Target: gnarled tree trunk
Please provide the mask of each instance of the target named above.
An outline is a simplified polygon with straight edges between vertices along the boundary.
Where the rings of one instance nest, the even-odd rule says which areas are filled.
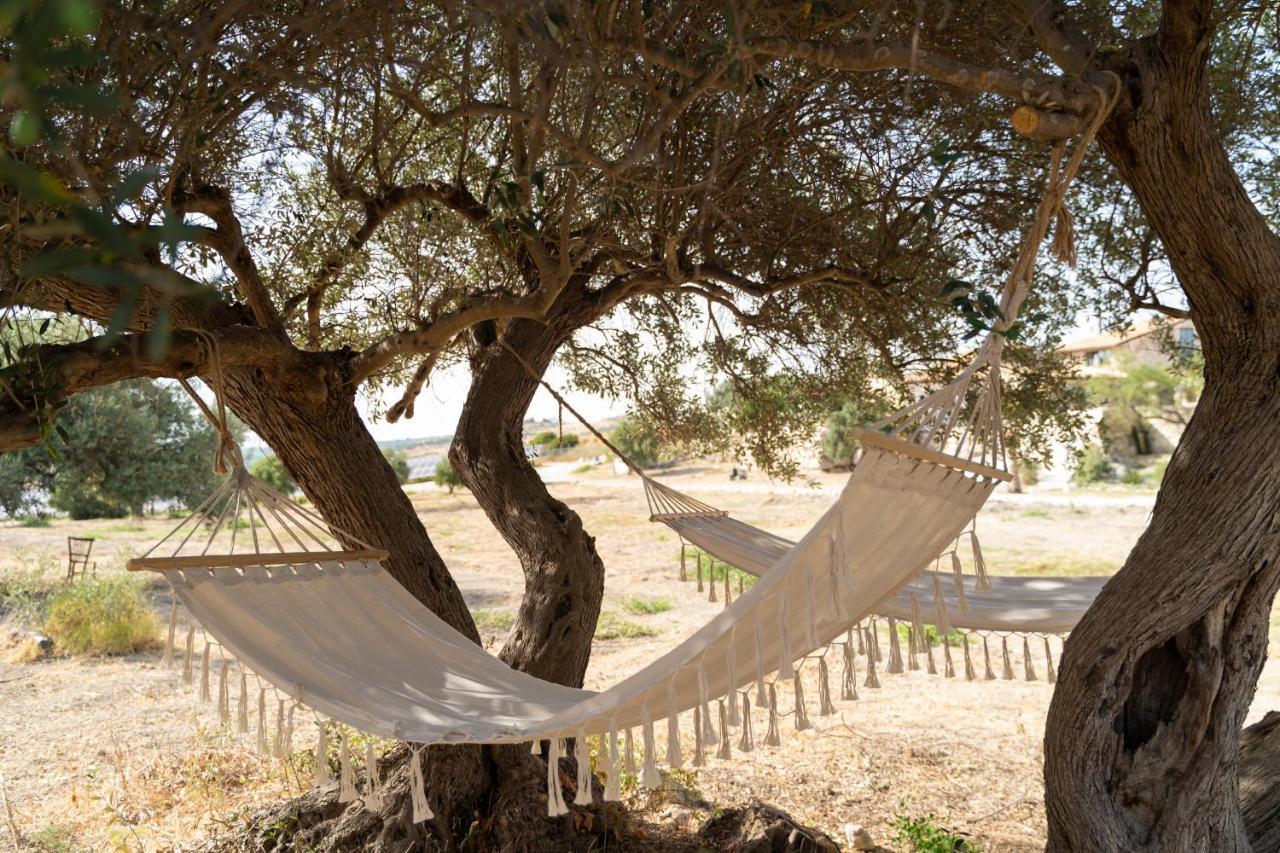
[[[1280,527],[1276,511],[1276,487],[1280,477],[1280,241],[1250,202],[1213,128],[1204,76],[1204,61],[1213,32],[1201,22],[1181,20],[1112,65],[1124,75],[1132,106],[1112,119],[1101,137],[1107,154],[1129,183],[1161,238],[1186,294],[1202,341],[1205,360],[1205,391],[1168,468],[1150,526],[1069,639],[1047,724],[1045,781],[1051,850],[1249,851],[1237,788],[1238,738],[1266,655],[1269,611],[1280,581]]]
[[[524,572],[524,595],[516,621],[500,656],[511,666],[541,678],[576,687],[582,685],[603,595],[604,569],[591,536],[587,534],[577,513],[551,495],[525,453],[522,424],[538,384],[512,352],[496,342],[482,348],[473,361],[473,380],[449,455],[454,468],[519,559]],[[532,370],[542,375],[567,333],[554,326],[521,320],[510,325],[502,338]]]
[[[480,639],[460,592],[377,445],[359,417],[342,357],[298,352],[294,365],[270,377],[257,370],[227,370],[227,399],[232,409],[275,450],[324,518],[392,554],[386,564],[395,578],[441,617],[478,643]],[[469,837],[473,844],[527,847],[556,828],[545,819],[545,807],[539,800],[544,772],[527,748],[454,746],[431,748],[427,764],[429,799],[437,817],[429,824],[413,825],[403,754],[388,768],[388,803],[380,813],[367,813],[359,803],[344,807],[337,804],[337,788],[320,790],[287,807],[291,823],[302,839],[325,850],[406,850],[428,837],[452,850]]]

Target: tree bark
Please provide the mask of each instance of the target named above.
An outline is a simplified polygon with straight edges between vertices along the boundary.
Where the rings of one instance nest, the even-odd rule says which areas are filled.
[[[512,353],[496,342],[481,348],[473,360],[472,383],[450,451],[450,463],[520,560],[524,576],[524,594],[518,615],[499,657],[512,666],[537,677],[576,687],[582,686],[603,595],[604,566],[577,513],[551,495],[525,453],[522,424],[538,385]],[[502,339],[540,376],[569,332],[560,325],[518,321],[509,325]]]
[[[1204,77],[1204,61],[1213,33],[1191,8],[1166,21],[1158,35],[1111,63],[1124,77],[1129,102],[1113,116],[1101,137],[1106,154],[1132,189],[1164,245],[1189,301],[1204,351],[1206,371],[1203,396],[1169,465],[1148,529],[1069,639],[1047,723],[1045,774],[1050,850],[1248,851],[1249,845],[1238,794],[1238,739],[1266,654],[1270,608],[1280,582],[1280,539],[1274,499],[1280,468],[1280,241],[1253,206],[1214,131]]]
[[[1240,741],[1240,787],[1242,811],[1248,834],[1254,853],[1275,853],[1280,850],[1280,785],[1276,785],[1276,772],[1280,765],[1280,712],[1271,711],[1260,721],[1245,729]]]

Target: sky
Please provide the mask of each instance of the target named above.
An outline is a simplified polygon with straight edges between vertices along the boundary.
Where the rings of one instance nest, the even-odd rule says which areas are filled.
[[[370,401],[364,397],[357,405],[375,440],[384,441],[445,436],[453,433],[462,410],[469,386],[469,371],[463,363],[432,375],[430,383],[415,402],[415,417],[394,423],[372,418]],[[625,401],[614,401],[570,390],[566,373],[553,365],[546,375],[547,382],[566,398],[568,403],[593,422],[624,415],[628,409]],[[554,421],[558,416],[558,404],[545,389],[539,388],[527,414],[530,419]],[[402,389],[392,389],[377,408],[383,412],[399,398]],[[573,416],[566,412],[564,417],[570,420]]]

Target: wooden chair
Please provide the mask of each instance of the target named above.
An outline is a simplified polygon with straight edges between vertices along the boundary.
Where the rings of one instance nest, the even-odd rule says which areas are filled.
[[[96,563],[89,563],[92,546],[95,539],[68,536],[68,568],[65,583],[70,584],[87,575],[96,575]]]

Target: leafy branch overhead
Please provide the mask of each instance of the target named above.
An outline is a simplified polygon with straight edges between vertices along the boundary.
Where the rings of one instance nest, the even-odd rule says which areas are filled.
[[[1039,185],[1048,151],[1015,135],[1006,114],[1017,103],[1082,121],[1097,104],[1092,82],[1037,58],[1020,68],[988,45],[954,39],[945,24],[883,10],[741,4],[682,11],[642,2],[513,13],[505,3],[362,4],[359,15],[336,3],[298,10],[239,6],[193,29],[187,2],[148,11],[29,0],[6,23],[19,50],[9,71],[10,146],[3,161],[11,228],[0,300],[7,314],[51,312],[82,317],[102,350],[124,331],[150,341],[132,354],[134,375],[175,365],[163,352],[167,329],[258,327],[258,355],[227,363],[302,367],[297,353],[334,353],[344,364],[324,381],[402,395],[390,415],[407,416],[435,370],[476,359],[496,334],[531,319],[578,347],[573,379],[584,387],[624,394],[675,439],[736,446],[766,466],[776,454],[766,439],[790,412],[819,418],[818,406],[762,408],[759,430],[735,437],[698,426],[706,401],[682,392],[661,358],[612,358],[624,337],[640,352],[676,353],[686,369],[749,384],[768,380],[759,360],[801,376],[806,393],[840,399],[869,384],[906,391],[905,376],[946,367],[947,352],[1002,321],[984,285],[949,291],[940,304],[933,281],[997,282]],[[1079,239],[1105,261],[1068,281],[1050,268],[1025,319],[1003,331],[1008,339],[1046,346],[1084,308],[1117,312],[1124,286],[1153,303],[1162,291],[1143,225],[1124,196],[1077,207]],[[1092,167],[1082,184],[1086,198],[1104,192],[1106,169]],[[971,11],[964,25],[997,25],[999,16]],[[39,407],[10,399],[4,406],[31,414]],[[201,371],[207,352],[181,367]]]

